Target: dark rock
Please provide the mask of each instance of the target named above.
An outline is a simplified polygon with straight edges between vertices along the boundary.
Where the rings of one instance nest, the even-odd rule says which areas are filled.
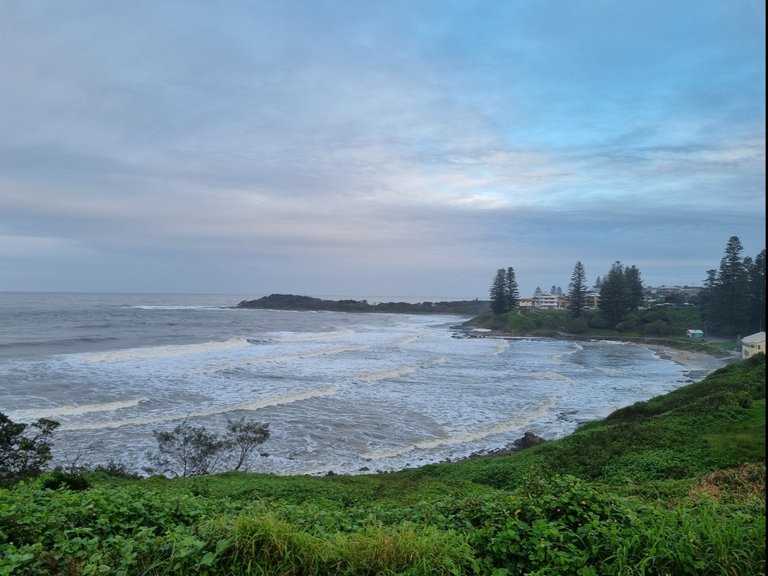
[[[544,443],[547,440],[533,433],[529,432],[525,432],[524,436],[519,439],[514,441],[515,446],[520,449],[524,449]]]

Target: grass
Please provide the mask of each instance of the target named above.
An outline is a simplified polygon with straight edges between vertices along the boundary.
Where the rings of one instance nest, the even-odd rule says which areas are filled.
[[[92,473],[89,488],[81,491],[44,489],[45,477],[0,490],[0,575],[96,574],[137,575],[183,574],[238,575],[508,574],[638,575],[645,574],[757,575],[765,573],[765,359],[762,355],[718,370],[703,381],[617,411],[605,419],[584,425],[567,438],[551,441],[510,456],[490,456],[393,473],[355,476],[297,477],[236,473],[195,478],[130,480]]]

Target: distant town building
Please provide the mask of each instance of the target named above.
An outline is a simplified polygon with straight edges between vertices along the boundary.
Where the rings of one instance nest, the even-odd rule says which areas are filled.
[[[766,335],[764,330],[741,339],[742,349],[742,358],[748,358],[756,354],[761,352],[765,353],[766,345]]]
[[[561,301],[562,297],[548,292],[537,292],[533,296],[534,307],[542,309],[555,309],[563,307]]]
[[[645,287],[644,292],[644,303],[646,307],[658,306],[663,304],[680,305],[686,305],[692,299],[697,298],[703,287],[689,286],[685,285],[681,286],[676,285],[670,286],[663,285],[658,287]]]

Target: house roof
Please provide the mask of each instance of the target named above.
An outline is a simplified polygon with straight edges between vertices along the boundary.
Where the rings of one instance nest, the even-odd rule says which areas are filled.
[[[745,337],[741,339],[742,343],[750,344],[755,343],[763,342],[766,338],[765,331],[759,332]]]

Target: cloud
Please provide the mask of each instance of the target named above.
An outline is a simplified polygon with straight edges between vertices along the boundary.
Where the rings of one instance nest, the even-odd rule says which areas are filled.
[[[100,274],[72,276],[63,268],[29,268],[19,286],[35,289],[35,273],[48,286],[100,287],[143,286],[154,291],[195,285],[200,290],[228,291],[250,283],[291,284],[291,274],[306,269],[305,288],[349,292],[385,285],[394,293],[402,284],[424,293],[449,287],[466,296],[485,296],[489,276],[500,266],[519,266],[522,286],[540,283],[535,276],[568,276],[577,258],[605,268],[615,259],[636,259],[673,284],[673,272],[690,277],[703,260],[718,260],[726,238],[737,234],[753,252],[764,241],[765,175],[765,6],[760,2],[595,2],[584,3],[432,2],[354,3],[333,1],[264,3],[234,2],[214,7],[203,2],[60,3],[31,1],[0,7],[0,204],[0,233],[13,238],[50,238],[62,241],[38,244],[37,254],[85,251]],[[214,271],[219,283],[195,277],[195,268]],[[120,261],[132,275],[146,270],[147,281],[120,273]],[[0,267],[18,271],[19,258]]]

